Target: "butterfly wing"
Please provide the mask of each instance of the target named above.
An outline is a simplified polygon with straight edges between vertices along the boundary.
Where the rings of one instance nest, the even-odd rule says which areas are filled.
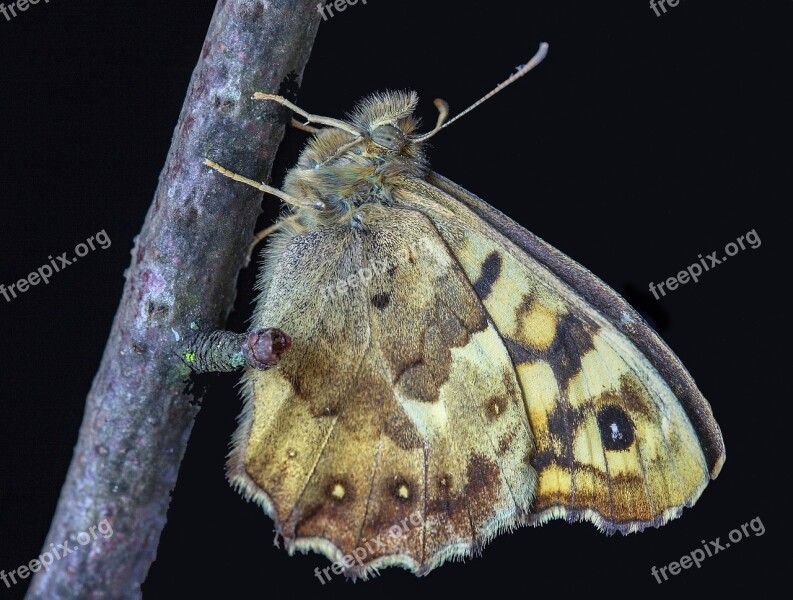
[[[429,181],[405,180],[392,208],[364,204],[366,231],[340,226],[284,235],[270,245],[254,327],[278,327],[290,333],[294,345],[275,370],[248,372],[244,380],[245,406],[229,460],[229,479],[270,514],[290,550],[315,550],[342,564],[348,574],[365,576],[372,569],[395,564],[423,574],[448,559],[471,555],[498,532],[524,522],[540,523],[552,518],[589,519],[606,531],[632,531],[664,523],[696,500],[710,477],[715,477],[724,459],[722,438],[708,405],[679,361],[623,300],[590,273],[461,188],[433,174]]]
[[[717,475],[725,458],[722,436],[709,407],[680,361],[627,303],[594,275],[465,190],[434,173],[426,180],[406,180],[402,203],[429,216],[477,294],[505,344],[516,370],[537,450],[530,460],[539,477],[529,520],[537,525],[553,518],[593,521],[601,530],[629,532],[663,524],[696,501],[710,478]]]
[[[253,327],[278,327],[290,333],[293,345],[274,370],[247,372],[244,381],[245,406],[229,460],[229,477],[237,487],[264,506],[290,550],[316,550],[341,563],[347,555],[346,573],[365,576],[369,570],[395,564],[423,574],[446,560],[476,553],[492,536],[526,518],[537,478],[528,460],[535,450],[518,380],[508,350],[466,276],[428,218],[419,211],[363,206],[365,233],[346,227],[316,229],[299,235],[284,235],[272,245]]]

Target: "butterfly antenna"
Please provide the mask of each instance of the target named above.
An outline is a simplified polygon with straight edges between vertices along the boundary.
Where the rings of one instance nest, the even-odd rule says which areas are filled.
[[[507,79],[501,83],[495,88],[466,109],[450,120],[446,121],[449,111],[447,103],[441,99],[437,99],[433,102],[440,112],[436,126],[431,132],[410,139],[415,142],[423,142],[435,135],[442,129],[447,127],[460,118],[473,110],[487,100],[526,74],[534,68],[546,57],[548,49],[548,44],[543,42],[534,56]]]

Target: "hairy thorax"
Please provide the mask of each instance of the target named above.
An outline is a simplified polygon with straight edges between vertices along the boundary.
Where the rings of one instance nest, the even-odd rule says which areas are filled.
[[[284,191],[294,197],[307,201],[320,201],[326,206],[322,211],[298,209],[297,217],[304,228],[331,226],[365,227],[365,213],[394,204],[396,191],[403,187],[405,179],[425,178],[429,168],[420,144],[411,141],[410,135],[417,125],[410,114],[415,104],[415,95],[393,93],[388,98],[392,104],[391,118],[384,122],[382,108],[376,111],[381,118],[371,119],[369,107],[364,103],[352,117],[352,122],[366,134],[357,137],[346,131],[330,128],[320,131],[308,144],[295,167],[289,171],[284,183]],[[379,106],[385,101],[381,98],[374,98],[369,101]]]

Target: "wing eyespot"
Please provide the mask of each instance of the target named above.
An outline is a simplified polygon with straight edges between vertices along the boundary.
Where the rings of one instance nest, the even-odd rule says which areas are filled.
[[[597,410],[597,421],[603,447],[606,451],[623,451],[629,449],[633,444],[635,437],[635,427],[631,419],[621,407],[614,405],[607,405]]]

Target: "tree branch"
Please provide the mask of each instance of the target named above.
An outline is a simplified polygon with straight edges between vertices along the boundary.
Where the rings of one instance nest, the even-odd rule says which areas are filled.
[[[184,387],[190,370],[179,356],[179,342],[191,334],[190,324],[199,320],[208,326],[222,327],[233,304],[237,274],[244,263],[260,206],[261,194],[222,177],[202,164],[205,156],[265,181],[289,116],[284,111],[250,99],[254,91],[278,93],[294,99],[319,23],[315,0],[220,0],[217,4],[200,59],[193,75],[155,196],[133,250],[123,294],[98,372],[89,392],[79,438],[43,552],[65,543],[74,550],[37,573],[27,593],[29,599],[140,598],[140,588],[155,557],[169,501],[199,405]],[[113,531],[81,547],[79,535],[106,519]]]

